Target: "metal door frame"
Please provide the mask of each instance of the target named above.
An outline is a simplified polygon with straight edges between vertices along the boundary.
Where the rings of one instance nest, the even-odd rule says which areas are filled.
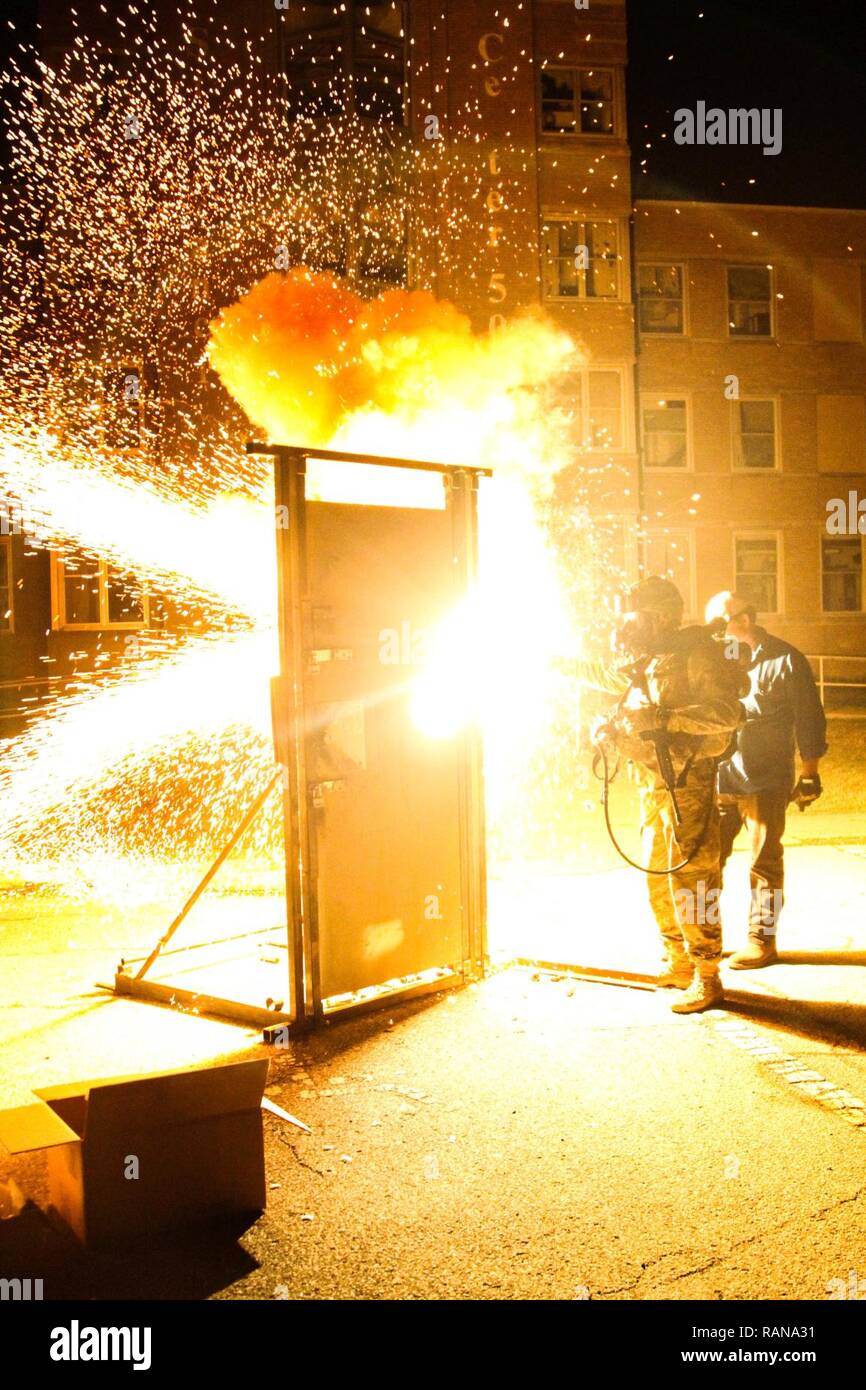
[[[306,465],[309,458],[439,473],[444,478],[452,524],[452,541],[461,586],[466,592],[478,574],[478,480],[491,469],[313,448],[254,442],[247,445],[247,453],[275,458],[275,502],[288,518],[288,526],[277,528],[279,673],[270,684],[276,760],[285,770],[283,789],[285,840],[285,872],[289,941],[288,1011],[292,1018],[291,1031],[305,1031],[328,1017],[356,1013],[481,978],[487,963],[487,909],[482,741],[478,729],[471,726],[460,735],[458,789],[463,960],[457,973],[431,982],[392,991],[379,999],[326,1011],[321,994],[318,907],[316,887],[316,838],[311,826],[307,774],[307,653],[310,649],[311,608],[306,561]]]

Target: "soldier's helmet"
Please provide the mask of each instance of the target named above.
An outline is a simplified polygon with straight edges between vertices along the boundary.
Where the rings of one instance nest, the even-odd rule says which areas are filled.
[[[628,590],[623,602],[623,609],[627,612],[644,612],[655,613],[667,618],[677,626],[681,625],[684,611],[684,600],[676,585],[671,581],[660,576],[649,576]]]

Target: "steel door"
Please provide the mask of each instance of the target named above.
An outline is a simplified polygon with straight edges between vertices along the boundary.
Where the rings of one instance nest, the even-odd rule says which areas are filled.
[[[312,499],[305,494],[306,450],[277,450],[277,499],[289,524],[279,536],[281,678],[275,685],[275,726],[280,760],[287,764],[287,871],[295,934],[293,1004],[299,1022],[341,1007],[382,1002],[397,993],[453,984],[482,972],[486,950],[483,821],[480,742],[476,728],[466,727],[446,738],[427,738],[412,722],[412,694],[439,625],[464,598],[475,577],[477,523],[475,478],[469,470],[440,468],[438,506],[361,505]],[[367,459],[340,455],[346,466]]]

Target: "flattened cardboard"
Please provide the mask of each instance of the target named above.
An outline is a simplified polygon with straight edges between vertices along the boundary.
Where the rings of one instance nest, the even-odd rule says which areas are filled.
[[[45,1104],[39,1103],[10,1109],[0,1112],[0,1142],[9,1154],[14,1155],[52,1147],[62,1144],[78,1141],[79,1135],[63,1121],[61,1117]]]

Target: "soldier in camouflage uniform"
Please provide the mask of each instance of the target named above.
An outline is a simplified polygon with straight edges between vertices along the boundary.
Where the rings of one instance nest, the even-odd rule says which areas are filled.
[[[716,761],[727,749],[744,716],[738,697],[746,691],[738,666],[728,660],[704,627],[682,628],[683,600],[675,585],[655,575],[634,587],[628,595],[619,642],[632,660],[619,668],[582,662],[582,682],[621,696],[614,714],[596,730],[596,741],[612,744],[632,765],[639,785],[641,832],[646,867],[660,872],[648,876],[650,903],[662,937],[666,960],[658,985],[686,991],[672,1006],[677,1013],[697,1012],[717,1004],[724,996],[719,976],[722,943],[718,899],[721,885],[719,820],[715,799]],[[663,779],[653,741],[643,735],[660,731],[668,736],[681,821],[676,826],[671,797]],[[674,867],[687,858],[691,861],[683,868]]]

